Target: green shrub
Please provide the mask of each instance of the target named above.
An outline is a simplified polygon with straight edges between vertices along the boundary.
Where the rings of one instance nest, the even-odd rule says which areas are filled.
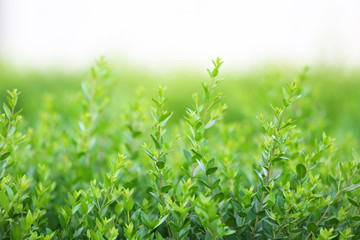
[[[81,84],[82,92],[71,97],[66,115],[54,110],[52,96],[46,96],[37,127],[25,129],[17,104],[20,93],[16,90],[9,92],[0,123],[1,134],[0,239],[235,239],[356,239],[360,235],[359,158],[355,150],[350,158],[342,143],[337,149],[333,139],[324,134],[317,136],[323,123],[312,115],[317,113],[310,102],[305,102],[308,92],[305,79],[307,68],[282,89],[281,103],[278,107],[271,105],[273,116],[259,114],[257,122],[224,122],[223,118],[227,105],[223,103],[223,95],[218,90],[222,80],[218,75],[222,63],[219,58],[213,61],[214,68],[208,70],[210,80],[203,83],[203,95],[193,94],[193,106],[188,108],[182,121],[169,127],[173,113],[167,103],[166,88],[159,86],[151,103],[144,98],[143,89],[139,89],[133,102],[118,112],[111,109],[112,74],[103,58],[91,70],[92,79]],[[261,135],[254,129],[258,125]]]

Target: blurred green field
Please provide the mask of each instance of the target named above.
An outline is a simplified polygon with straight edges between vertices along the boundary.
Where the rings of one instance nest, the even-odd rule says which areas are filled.
[[[335,67],[317,66],[312,66],[307,74],[305,84],[308,93],[306,104],[311,104],[314,112],[312,118],[314,122],[323,121],[323,129],[329,134],[337,139],[352,138],[360,141],[360,115],[359,111],[360,95],[360,71],[355,68],[350,69],[343,67],[333,68]],[[265,114],[271,111],[268,102],[277,103],[282,93],[278,86],[283,85],[301,72],[301,68],[281,65],[267,66],[252,67],[248,71],[222,70],[224,80],[220,87],[225,97],[224,102],[228,104],[225,116],[225,122],[254,122],[255,117],[261,113]],[[24,116],[29,126],[34,127],[36,126],[39,113],[44,106],[44,97],[50,95],[53,99],[53,109],[65,116],[76,110],[76,106],[68,106],[68,102],[81,90],[81,82],[91,78],[90,71],[82,71],[69,73],[53,70],[37,72],[30,69],[22,70],[2,65],[0,75],[0,100],[3,101],[6,95],[6,90],[16,88],[23,92],[20,101]],[[206,69],[202,71],[191,69],[181,69],[160,73],[128,66],[112,65],[112,73],[111,98],[110,103],[112,110],[121,112],[121,107],[135,100],[135,91],[141,86],[144,90],[145,98],[150,100],[154,93],[153,89],[160,84],[167,87],[167,93],[172,97],[168,100],[169,108],[175,113],[171,123],[176,122],[184,116],[187,107],[191,107],[192,101],[191,97],[194,92],[201,92],[201,82],[207,79]]]

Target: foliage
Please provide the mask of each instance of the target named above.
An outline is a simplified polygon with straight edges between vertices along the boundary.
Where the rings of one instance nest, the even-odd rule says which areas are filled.
[[[102,57],[91,70],[91,80],[82,83],[80,92],[69,99],[67,115],[55,110],[53,96],[46,95],[37,127],[26,129],[18,105],[20,93],[16,89],[8,93],[1,117],[0,158],[1,164],[0,189],[0,239],[7,239],[197,239],[356,239],[360,234],[359,157],[355,150],[349,155],[342,141],[336,148],[335,140],[325,133],[319,134],[324,123],[313,116],[316,112],[316,106],[309,104],[310,87],[306,81],[307,67],[279,92],[277,104],[270,104],[271,114],[259,114],[256,121],[240,122],[227,122],[223,121],[227,106],[219,89],[222,82],[219,72],[223,62],[218,58],[213,61],[213,69],[208,69],[209,79],[202,84],[202,94],[193,94],[193,104],[187,108],[184,118],[178,122],[169,124],[176,113],[167,98],[166,88],[159,86],[152,101],[147,101],[141,88],[137,91],[135,100],[118,111],[111,105],[113,82],[112,73]]]

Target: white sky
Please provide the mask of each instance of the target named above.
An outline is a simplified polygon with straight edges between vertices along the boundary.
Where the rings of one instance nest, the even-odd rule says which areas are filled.
[[[154,69],[169,68],[193,64],[208,66],[210,59],[220,56],[225,60],[227,65],[235,67],[244,67],[270,61],[284,61],[302,65],[314,63],[319,61],[334,64],[360,65],[360,1],[303,0],[299,1],[254,0],[250,1],[202,0],[141,0],[116,0],[0,0],[0,57],[7,61],[20,66],[50,67],[57,66],[74,69],[88,67],[99,55],[104,55],[111,59],[123,59],[133,64],[144,65]]]

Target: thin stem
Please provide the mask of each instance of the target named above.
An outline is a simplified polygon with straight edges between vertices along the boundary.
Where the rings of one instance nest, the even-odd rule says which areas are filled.
[[[11,121],[14,114],[14,108],[12,108],[12,113],[10,118],[9,121],[7,129],[7,133],[5,138],[3,144],[0,156],[2,156],[4,152],[9,133],[12,121]],[[8,159],[7,157],[6,164],[5,163],[4,167],[1,174],[0,178],[4,178],[3,177],[5,173],[5,167],[8,163]],[[12,128],[11,129],[12,131]]]
[[[216,204],[216,205],[218,212],[220,215],[222,222],[225,223],[225,221],[224,221],[222,212],[219,206],[219,204]],[[207,176],[208,180],[209,183],[211,188],[212,188],[212,183],[210,177],[211,176]],[[215,193],[213,188],[212,190],[212,194],[214,198],[215,197]]]
[[[203,116],[202,121],[203,124],[205,124],[206,116],[210,102],[211,95],[213,90],[214,84],[215,77],[214,79],[213,77],[210,85],[209,93],[209,97],[206,102],[205,104]]]
[[[278,238],[278,237],[282,231],[285,226],[286,221],[288,217],[289,216],[292,209],[292,206],[290,206],[290,208],[287,213],[281,225],[281,226],[276,235],[276,238]]]
[[[210,102],[211,95],[213,90],[214,84],[214,78],[212,78],[209,91],[209,98],[206,100],[205,104],[204,111],[201,122],[202,122],[203,125],[205,125],[205,122],[208,109]],[[192,165],[191,178],[191,182],[193,182],[194,176],[194,172],[196,164],[194,162]]]
[[[107,191],[102,204],[100,209],[99,210],[99,216],[100,216],[103,209],[107,200],[108,196],[108,195],[112,193],[114,188],[114,184],[113,184],[110,191],[109,190]],[[96,225],[94,229],[95,232],[97,228],[98,227],[96,223]]]
[[[278,140],[277,140],[279,133],[279,132],[287,107],[285,107],[282,112],[282,114],[280,119],[278,123],[277,129],[275,133],[275,141],[271,152],[269,152],[268,157],[268,162],[272,158],[275,152],[277,146]],[[271,173],[272,167],[272,162],[269,162],[268,165],[268,169],[266,177],[265,186],[269,185],[268,184],[268,181]],[[259,220],[259,215],[257,215],[253,231],[253,238],[251,239],[255,240],[255,236],[257,227]],[[259,212],[261,211],[263,206],[263,202],[265,198],[265,191],[264,193],[263,191],[262,196],[260,201]]]
[[[163,186],[162,172],[161,169],[158,169],[159,176],[160,188],[160,193],[162,200],[162,201],[165,206],[165,199],[164,195],[161,191],[161,189]],[[161,147],[161,126],[159,123],[158,130],[159,134],[158,139],[158,143]],[[169,222],[168,219],[166,219],[167,227],[168,234],[170,238],[172,238],[172,234],[169,226]],[[161,150],[159,147],[157,157],[157,161],[161,161]],[[159,115],[160,113],[159,119],[161,118],[162,114],[162,109],[163,108],[159,107]]]
[[[90,128],[87,133],[87,138],[88,150],[86,154],[86,165],[89,165],[90,163],[90,148],[89,143],[91,139],[91,135],[92,131],[91,126],[93,125],[94,119],[94,99],[96,88],[97,83],[97,79],[95,78],[94,78],[92,83],[90,100],[89,101],[89,110],[91,125],[90,123]]]

